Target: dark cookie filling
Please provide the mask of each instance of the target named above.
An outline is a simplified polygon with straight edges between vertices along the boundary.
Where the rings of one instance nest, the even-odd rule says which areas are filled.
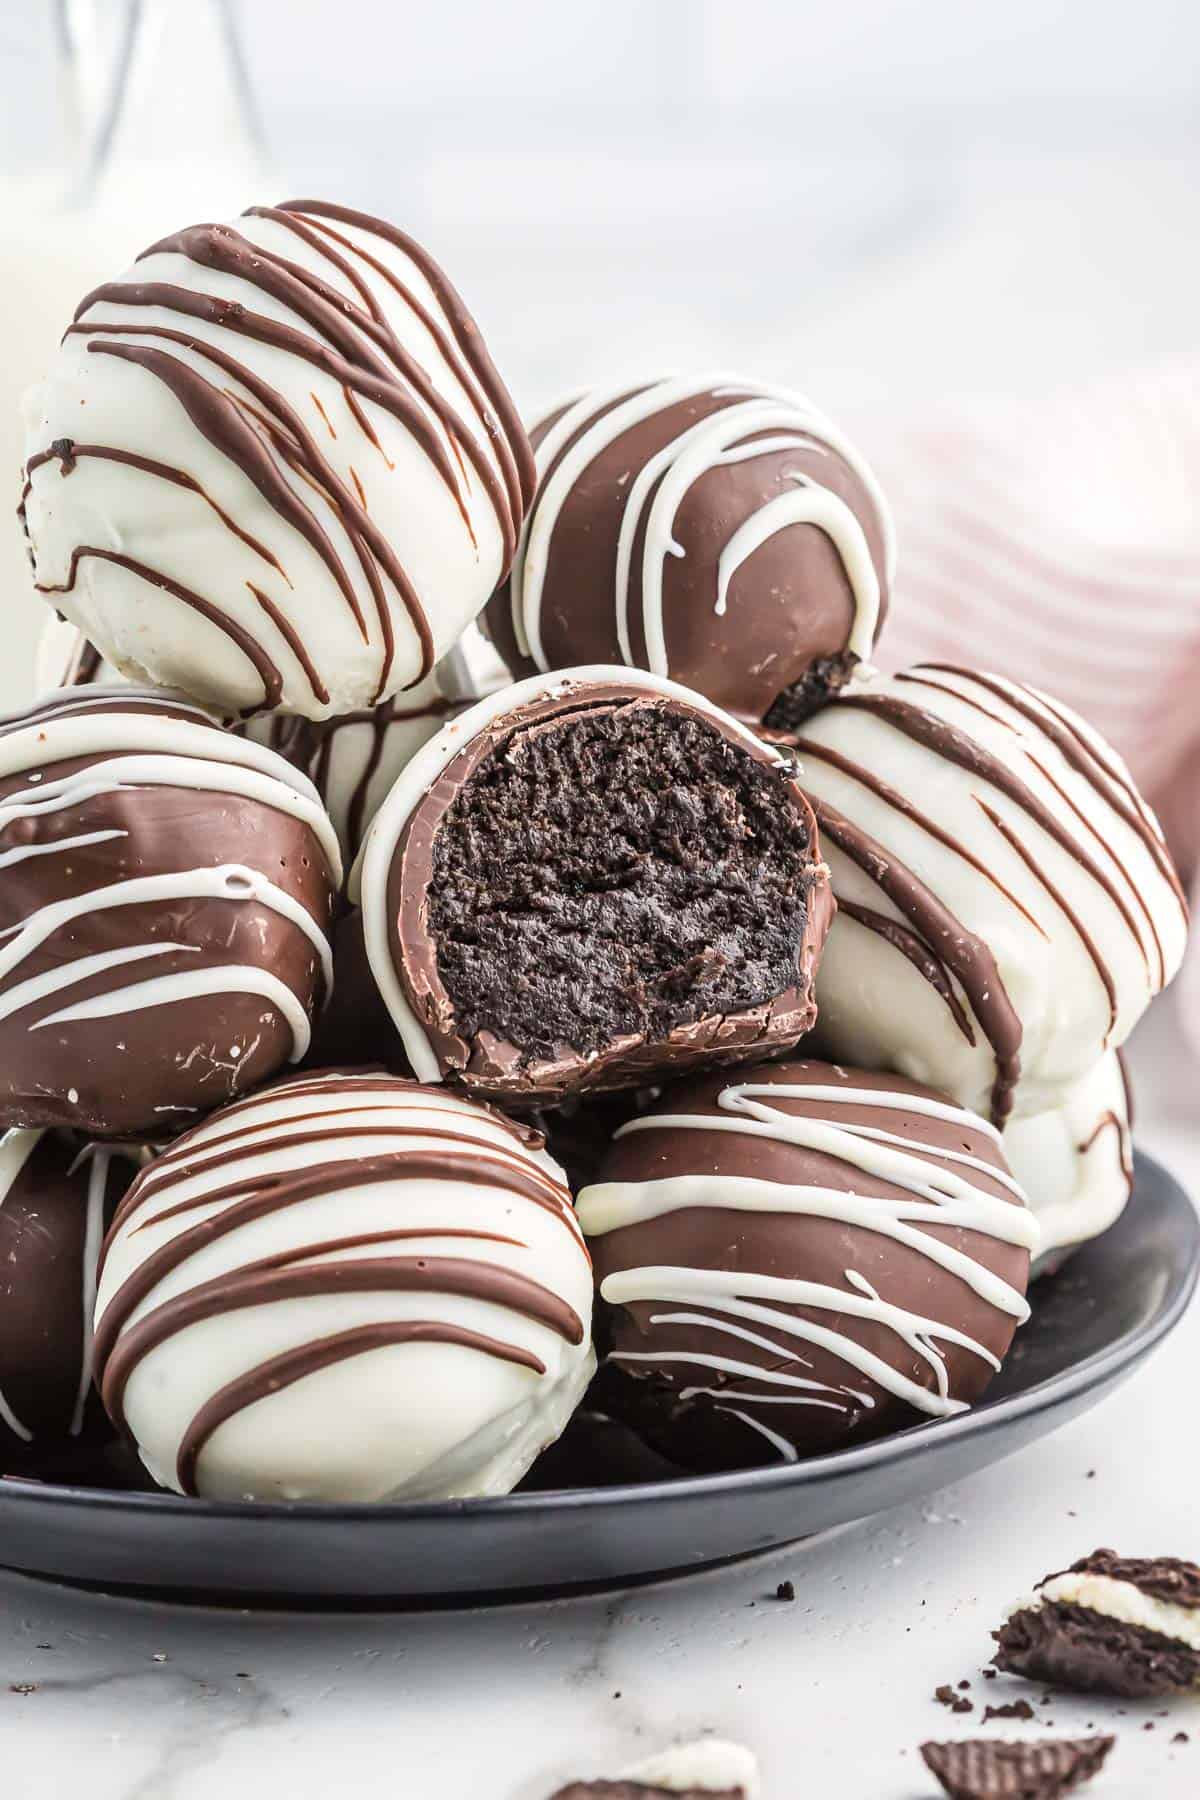
[[[813,872],[811,844],[803,817],[785,800],[777,773],[698,718],[644,704],[617,704],[518,729],[477,769],[449,809],[435,838],[428,924],[437,947],[438,969],[465,1037],[489,1031],[531,1057],[550,1057],[564,1045],[586,1055],[628,1035],[659,1041],[681,1025],[769,1003],[801,980],[799,961]]]
[[[859,658],[850,651],[816,660],[800,679],[782,692],[767,712],[764,723],[769,731],[787,734],[796,730],[816,711],[834,697],[850,680],[859,664]]]
[[[1113,1619],[1085,1607],[1055,1602],[1016,1612],[994,1636],[999,1647],[993,1661],[1004,1671],[1068,1689],[1137,1698],[1164,1695],[1200,1684],[1200,1654],[1176,1639]]]

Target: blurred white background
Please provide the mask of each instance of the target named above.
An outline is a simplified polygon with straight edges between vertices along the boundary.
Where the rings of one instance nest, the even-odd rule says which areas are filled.
[[[703,364],[744,368],[798,385],[852,425],[894,467],[905,437],[952,403],[1039,398],[1048,388],[1145,369],[1196,346],[1200,313],[1200,116],[1196,104],[1200,11],[1191,0],[1008,0],[1002,7],[951,0],[569,0],[472,0],[421,9],[369,0],[28,0],[0,8],[0,451],[15,471],[20,452],[16,397],[43,365],[77,298],[164,229],[286,194],[319,193],[394,216],[435,250],[480,318],[500,367],[527,411],[611,372]],[[36,620],[15,524],[0,531],[0,573],[14,592],[0,702],[25,691]],[[106,114],[110,72],[133,46],[120,108]]]

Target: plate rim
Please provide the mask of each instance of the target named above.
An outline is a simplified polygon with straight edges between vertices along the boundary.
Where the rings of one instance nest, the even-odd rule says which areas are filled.
[[[743,1493],[805,1487],[919,1455],[931,1436],[948,1446],[959,1437],[983,1434],[1042,1409],[1043,1395],[1052,1389],[1055,1403],[1064,1403],[1120,1377],[1129,1366],[1150,1353],[1180,1324],[1200,1285],[1200,1210],[1176,1175],[1154,1156],[1138,1149],[1134,1166],[1149,1165],[1183,1203],[1190,1231],[1187,1251],[1173,1294],[1154,1318],[1063,1371],[1008,1397],[987,1401],[948,1418],[926,1420],[871,1441],[796,1461],[666,1480],[597,1487],[561,1488],[439,1501],[342,1502],[338,1501],[221,1500],[181,1496],[169,1491],[147,1493],[97,1488],[0,1475],[0,1504],[17,1499],[69,1511],[109,1511],[193,1520],[200,1528],[261,1519],[263,1526],[373,1522],[400,1526],[407,1522],[444,1523],[465,1518],[494,1520],[552,1511],[589,1511],[666,1499],[682,1502],[735,1498]]]

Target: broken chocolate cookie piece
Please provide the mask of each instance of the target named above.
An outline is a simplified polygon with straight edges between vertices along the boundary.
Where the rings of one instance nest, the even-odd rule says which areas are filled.
[[[575,1781],[555,1793],[550,1800],[757,1800],[759,1785],[757,1763],[752,1753],[744,1747],[710,1737],[674,1747],[635,1765],[614,1779]]]
[[[1100,1549],[1061,1572],[1046,1577],[1028,1600],[1018,1603],[994,1638],[999,1646],[994,1661],[1003,1671],[1064,1688],[1134,1698],[1149,1698],[1200,1687],[1200,1566],[1176,1558],[1130,1559]]]
[[[1116,1740],[1110,1735],[1077,1740],[1051,1739],[1026,1742],[986,1739],[941,1743],[928,1742],[920,1747],[923,1760],[951,1800],[1056,1800],[1075,1791],[1098,1773]]]

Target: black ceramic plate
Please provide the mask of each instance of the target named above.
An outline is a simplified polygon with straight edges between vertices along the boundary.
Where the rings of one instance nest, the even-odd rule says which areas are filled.
[[[359,1605],[385,1600],[465,1603],[585,1585],[622,1584],[744,1555],[877,1512],[961,1478],[1044,1435],[1099,1401],[1159,1343],[1183,1315],[1200,1271],[1200,1223],[1186,1194],[1160,1166],[1141,1155],[1133,1199],[1119,1223],[1034,1290],[1034,1315],[984,1405],[953,1419],[923,1424],[879,1442],[793,1465],[708,1477],[643,1479],[617,1486],[528,1491],[497,1500],[364,1506],[217,1503],[0,1480],[0,1555],[7,1566],[72,1582],[238,1604]],[[630,1446],[611,1433],[604,1447],[608,1465],[628,1457]],[[583,1464],[596,1447],[579,1444]]]

